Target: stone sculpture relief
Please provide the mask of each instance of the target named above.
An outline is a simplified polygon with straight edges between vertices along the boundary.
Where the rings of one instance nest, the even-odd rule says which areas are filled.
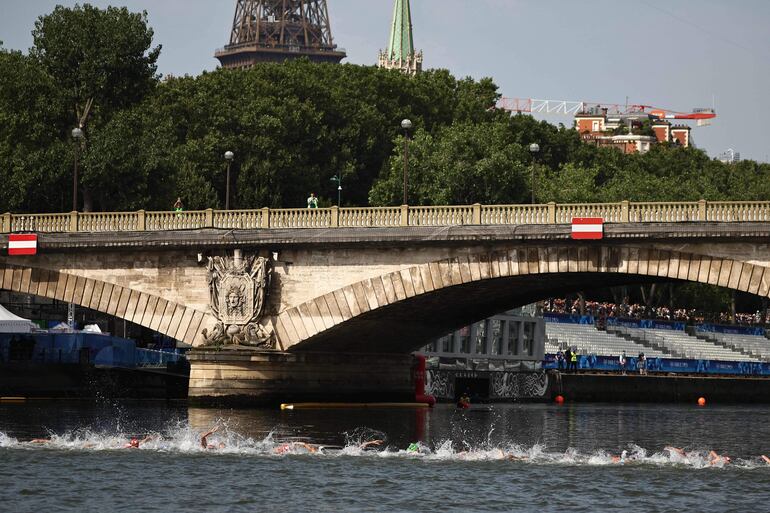
[[[237,249],[233,257],[208,257],[207,268],[209,272],[208,282],[210,295],[210,307],[218,322],[210,331],[204,329],[202,333],[206,346],[242,346],[271,349],[275,348],[274,334],[259,322],[263,315],[272,269],[268,258],[253,256],[242,257]]]

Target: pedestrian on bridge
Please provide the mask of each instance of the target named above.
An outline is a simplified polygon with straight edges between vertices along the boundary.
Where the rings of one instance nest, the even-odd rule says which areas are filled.
[[[311,192],[310,195],[307,200],[307,208],[318,208],[318,199],[315,195],[314,192]]]

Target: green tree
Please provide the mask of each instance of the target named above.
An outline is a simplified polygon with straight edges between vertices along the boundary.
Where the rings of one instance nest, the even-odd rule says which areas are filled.
[[[104,10],[85,4],[71,8],[58,6],[50,14],[39,17],[32,34],[34,43],[30,51],[56,85],[71,113],[71,124],[85,130],[86,138],[82,148],[87,157],[89,150],[88,142],[92,134],[108,123],[116,113],[141,101],[154,87],[157,81],[156,63],[160,53],[160,46],[152,48],[153,30],[147,26],[147,13],[130,13],[127,8],[108,7]],[[86,157],[83,168],[83,189],[84,209],[90,210],[92,203],[92,192],[113,185],[118,177],[102,170],[94,172],[89,165],[90,159]]]
[[[523,146],[515,142],[506,122],[475,123],[461,122],[441,130],[434,136],[421,129],[416,130],[415,138],[409,144],[408,179],[409,203],[414,205],[490,203],[517,203],[526,201],[530,193],[528,181],[530,156]],[[394,155],[390,160],[387,172],[372,188],[370,203],[377,205],[393,205],[402,203],[403,165],[403,138],[399,137]]]
[[[33,59],[16,51],[11,52],[0,49],[0,181],[3,185],[0,189],[0,211],[23,211],[38,212],[70,209],[69,205],[65,206],[63,190],[70,190],[71,178],[71,147],[62,142],[66,124],[66,107],[55,83]]]

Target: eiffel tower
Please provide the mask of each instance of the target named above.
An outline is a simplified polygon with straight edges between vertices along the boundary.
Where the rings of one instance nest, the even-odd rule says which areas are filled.
[[[248,68],[259,62],[283,62],[287,60],[306,57],[315,62],[325,62],[338,63],[347,56],[344,49],[338,48],[333,42],[326,0],[237,0],[235,14],[229,44],[216,52],[215,56],[224,68]]]

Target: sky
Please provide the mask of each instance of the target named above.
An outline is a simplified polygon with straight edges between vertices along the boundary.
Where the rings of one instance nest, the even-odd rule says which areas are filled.
[[[693,128],[693,142],[713,157],[731,147],[745,157],[770,163],[770,132],[763,127],[770,119],[770,11],[768,0],[581,0],[411,0],[415,45],[424,52],[424,68],[448,68],[455,76],[492,77],[505,97],[585,101],[596,103],[641,104],[687,112],[697,107],[716,107],[717,117],[711,126]],[[124,5],[135,11],[146,10],[158,44],[163,46],[158,68],[162,74],[193,75],[218,67],[213,52],[228,43],[236,0],[91,0],[93,6]],[[335,43],[347,51],[349,63],[370,65],[376,63],[378,52],[387,42],[394,0],[327,0]],[[51,11],[56,4],[75,5],[69,0],[0,0],[0,37],[6,49],[26,50],[32,45],[31,31],[37,17]],[[547,120],[572,126],[570,117],[548,116]]]

